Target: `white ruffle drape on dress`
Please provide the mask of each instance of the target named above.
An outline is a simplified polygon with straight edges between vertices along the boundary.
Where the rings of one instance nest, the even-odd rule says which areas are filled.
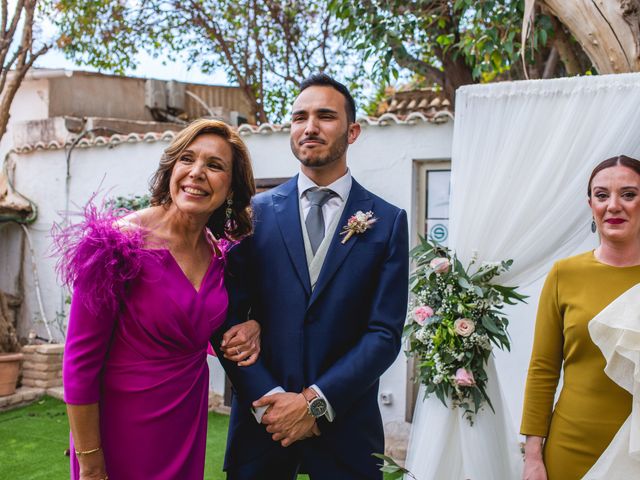
[[[603,454],[582,479],[589,480],[640,479],[640,284],[630,289],[610,304],[589,323],[589,331],[592,339],[602,352],[606,360],[605,373],[620,386],[631,393],[633,397],[631,413]]]

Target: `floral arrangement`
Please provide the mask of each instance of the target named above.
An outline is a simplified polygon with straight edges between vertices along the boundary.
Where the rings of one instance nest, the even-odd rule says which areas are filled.
[[[377,221],[377,220],[372,211],[364,212],[358,211],[350,217],[347,222],[347,225],[343,226],[343,230],[339,235],[345,235],[341,243],[344,244],[355,234],[362,234],[372,227]]]
[[[509,350],[508,320],[502,310],[504,305],[524,301],[526,297],[516,292],[517,287],[507,287],[492,282],[497,276],[509,270],[514,261],[508,260],[499,262],[483,263],[475,268],[476,258],[465,268],[453,252],[445,247],[421,238],[421,244],[410,252],[417,266],[410,279],[410,287],[412,294],[409,311],[409,320],[403,333],[408,340],[407,354],[416,356],[419,381],[426,386],[425,397],[434,394],[447,406],[447,400],[451,400],[451,407],[464,409],[463,415],[473,424],[474,416],[485,402],[493,409],[491,401],[486,392],[487,375],[485,369],[494,346]]]

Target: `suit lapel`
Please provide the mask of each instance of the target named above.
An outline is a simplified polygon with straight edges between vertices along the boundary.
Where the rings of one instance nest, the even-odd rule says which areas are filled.
[[[287,249],[290,258],[295,268],[296,272],[308,295],[311,293],[311,288],[301,227],[297,186],[297,175],[276,190],[272,195],[274,210],[280,232]]]
[[[341,243],[344,237],[340,234],[349,217],[359,210],[366,212],[370,210],[373,204],[373,200],[365,189],[354,180],[353,181],[352,187],[346,204],[326,255],[325,260],[319,275],[317,283],[313,291],[309,301],[308,308],[312,305],[322,292],[338,269],[342,264],[351,250],[358,240],[359,235],[354,235],[344,244]]]

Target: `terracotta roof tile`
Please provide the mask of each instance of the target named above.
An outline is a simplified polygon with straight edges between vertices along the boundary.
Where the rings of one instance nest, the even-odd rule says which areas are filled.
[[[387,113],[391,113],[396,114],[399,118],[403,118],[408,115],[415,112],[421,113],[430,118],[438,115],[442,112],[447,112],[452,116],[453,114],[449,100],[440,93],[432,89],[416,89],[393,92],[378,105],[376,115],[381,116]]]

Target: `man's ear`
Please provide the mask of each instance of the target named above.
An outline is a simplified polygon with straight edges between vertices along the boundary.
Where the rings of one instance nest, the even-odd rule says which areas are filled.
[[[348,130],[348,142],[349,144],[353,144],[361,133],[361,126],[358,122],[354,122],[349,125]]]

